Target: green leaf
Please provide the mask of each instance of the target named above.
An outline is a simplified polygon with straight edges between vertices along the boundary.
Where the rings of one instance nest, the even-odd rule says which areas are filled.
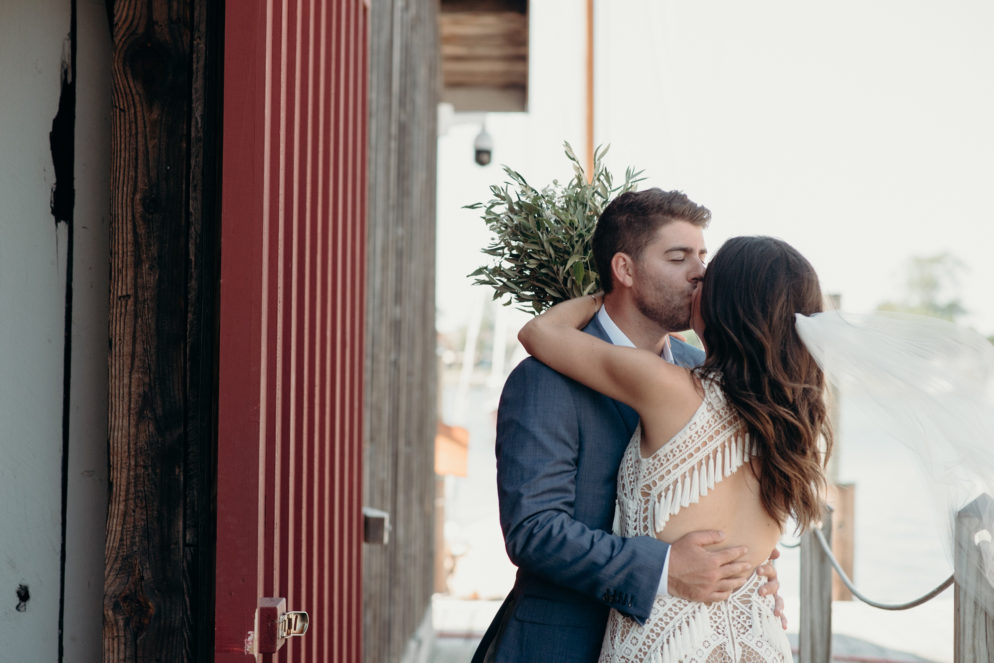
[[[564,151],[573,175],[565,184],[557,177],[551,184],[538,189],[529,184],[521,173],[505,165],[503,171],[507,179],[502,186],[490,185],[491,199],[470,204],[466,208],[481,211],[481,218],[493,235],[492,240],[481,252],[495,260],[492,264],[479,267],[469,275],[476,284],[490,286],[494,291],[494,299],[506,297],[505,305],[515,305],[519,310],[539,312],[559,301],[594,291],[599,287],[599,279],[592,269],[591,240],[599,215],[614,195],[634,188],[641,179],[641,171],[626,168],[624,183],[615,187],[611,173],[602,165],[609,146],[598,146],[594,154],[594,171],[588,183],[581,163],[570,144],[564,141]]]
[[[573,271],[573,277],[577,284],[582,284],[585,276],[585,271],[584,266],[582,262],[576,262],[572,265]],[[620,203],[619,205],[624,204]]]

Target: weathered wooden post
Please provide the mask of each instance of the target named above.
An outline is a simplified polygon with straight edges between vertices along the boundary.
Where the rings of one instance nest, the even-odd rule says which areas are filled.
[[[802,537],[800,543],[800,613],[799,636],[800,663],[829,663],[831,659],[832,566],[813,529]],[[832,509],[826,505],[821,530],[827,543],[831,545],[832,527]]]
[[[954,658],[955,663],[969,663],[994,660],[994,590],[989,579],[994,578],[994,548],[991,538],[994,527],[994,498],[987,494],[983,494],[958,512],[955,529],[954,572],[955,579]]]
[[[854,580],[854,519],[855,491],[856,487],[854,483],[836,483],[831,486],[831,494],[833,502],[833,515],[831,547],[834,556],[850,580]],[[832,597],[834,601],[853,601],[853,595],[838,574],[834,573],[832,577]],[[833,423],[837,431],[839,425]]]

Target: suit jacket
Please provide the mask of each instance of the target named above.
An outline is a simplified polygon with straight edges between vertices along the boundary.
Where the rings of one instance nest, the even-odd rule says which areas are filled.
[[[597,660],[610,607],[643,622],[647,619],[657,590],[668,545],[652,537],[622,538],[611,534],[616,494],[616,476],[623,453],[639,420],[635,411],[556,372],[533,358],[527,358],[512,371],[504,386],[498,411],[496,447],[498,492],[501,523],[508,555],[518,569],[515,584],[480,644],[472,662],[523,663],[573,663]],[[701,363],[704,353],[675,339],[672,346],[675,363],[688,367]],[[603,327],[594,318],[584,330],[609,342]]]

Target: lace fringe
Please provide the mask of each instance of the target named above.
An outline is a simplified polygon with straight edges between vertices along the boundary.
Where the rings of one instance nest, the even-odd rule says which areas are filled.
[[[653,649],[650,660],[651,663],[663,663],[682,660],[689,653],[695,651],[697,644],[705,638],[708,618],[706,609],[702,604],[685,622],[674,629],[661,647]]]
[[[714,488],[716,484],[738,470],[752,454],[752,446],[748,433],[727,440],[716,448],[709,456],[676,480],[652,504],[653,512],[652,519],[656,533],[663,531],[671,515],[675,514],[681,509],[697,502]],[[620,513],[616,504],[615,523],[616,529],[620,524]]]

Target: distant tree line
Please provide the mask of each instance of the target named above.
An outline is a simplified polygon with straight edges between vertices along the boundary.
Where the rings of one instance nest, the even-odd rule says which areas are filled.
[[[962,278],[966,270],[964,263],[956,256],[947,251],[929,256],[913,256],[905,266],[904,296],[896,300],[883,302],[878,306],[878,310],[904,312],[934,317],[956,322],[968,312],[959,296]],[[994,344],[994,335],[987,337]]]

